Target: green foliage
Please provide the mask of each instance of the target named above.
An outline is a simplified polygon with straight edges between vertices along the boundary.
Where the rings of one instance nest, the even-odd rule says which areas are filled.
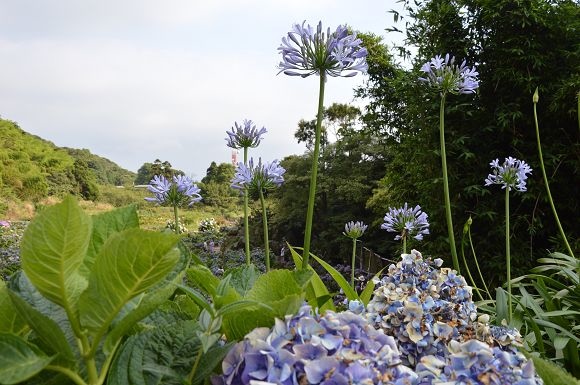
[[[157,159],[152,163],[144,163],[139,169],[135,178],[134,183],[136,185],[144,185],[149,184],[155,175],[162,175],[169,179],[170,179],[175,175],[182,175],[186,174],[182,171],[177,169],[173,169],[171,163],[167,161],[162,161]]]
[[[575,93],[580,87],[577,67],[580,57],[575,31],[579,28],[580,8],[572,1],[546,2],[542,0],[523,2],[481,0],[405,2],[406,47],[414,46],[418,49],[410,70],[391,64],[385,46],[377,38],[362,36],[368,44],[369,81],[357,90],[357,95],[370,100],[363,114],[365,129],[381,135],[380,140],[389,145],[386,173],[367,205],[377,215],[383,215],[386,206],[410,202],[420,204],[429,215],[432,232],[422,247],[434,254],[446,257],[447,242],[441,198],[441,171],[439,166],[437,118],[438,112],[438,97],[417,81],[420,66],[436,54],[451,53],[457,60],[478,65],[480,88],[475,96],[457,96],[448,100],[445,120],[451,199],[455,223],[462,223],[471,214],[478,225],[472,228],[476,239],[486,239],[475,247],[484,271],[496,271],[503,263],[502,227],[497,223],[502,211],[502,200],[493,189],[483,187],[483,180],[489,172],[488,161],[510,155],[527,161],[534,170],[539,170],[532,117],[532,94],[536,86],[540,87],[542,98],[538,106],[545,139],[543,146],[549,174],[564,228],[570,229],[569,238],[578,241],[576,214],[579,208],[577,184],[569,181],[578,179],[579,164]],[[512,209],[512,231],[513,269],[521,275],[545,250],[557,248],[551,235],[556,233],[555,223],[544,214],[550,210],[539,174],[534,173],[528,184],[528,190]],[[485,277],[497,286],[502,281],[501,275]]]
[[[539,259],[540,265],[533,269],[531,274],[514,279],[514,289],[519,291],[519,295],[515,295],[515,299],[519,305],[517,309],[523,321],[527,344],[547,358],[556,358],[573,375],[580,379],[580,360],[579,356],[580,344],[580,261],[574,258],[561,253],[552,253],[549,258]]]
[[[212,320],[219,320],[220,330],[227,337],[228,341],[235,341],[240,340],[249,332],[256,327],[261,326],[269,327],[273,325],[275,318],[283,318],[287,314],[294,314],[300,307],[304,299],[305,288],[309,283],[311,274],[299,271],[279,270],[273,270],[257,277],[254,265],[244,266],[227,275],[221,280],[217,279],[204,265],[196,265],[187,270],[187,276],[191,284],[195,285],[204,295],[194,289],[186,287],[181,287],[191,298],[209,314]],[[207,301],[203,295],[210,296],[212,303]]]
[[[7,385],[16,384],[28,379],[42,370],[51,362],[52,358],[45,355],[37,348],[33,345],[29,344],[20,337],[6,333],[0,333],[0,376],[2,383]]]
[[[9,331],[21,333],[22,323],[34,331],[27,340],[8,342],[22,351],[20,356],[16,355],[10,365],[27,367],[26,376],[30,377],[45,368],[64,375],[78,384],[99,385],[103,383],[118,346],[134,325],[164,302],[174,292],[169,281],[177,278],[174,268],[182,269],[186,256],[175,247],[180,238],[174,235],[140,230],[134,206],[91,217],[84,213],[72,197],[67,197],[59,204],[46,208],[29,224],[21,243],[22,264],[23,274],[17,274],[11,279],[10,291],[0,290],[0,314],[16,313],[18,318],[1,320],[3,325],[10,325]]]
[[[539,376],[543,379],[544,385],[580,385],[580,380],[572,376],[559,366],[551,362],[536,356],[532,356],[528,355],[528,358],[533,360],[535,369]]]
[[[204,204],[225,209],[230,209],[239,203],[240,199],[240,195],[238,191],[231,188],[231,181],[235,173],[235,168],[232,164],[226,163],[222,163],[218,165],[213,161],[207,170],[206,175],[201,181],[199,185]]]
[[[50,195],[60,196],[71,193],[92,201],[98,197],[98,184],[109,185],[124,185],[133,180],[134,174],[121,168],[109,160],[92,154],[86,149],[81,150],[57,147],[52,143],[23,131],[16,123],[6,120],[0,119],[0,191],[3,195],[22,200],[37,202]]]

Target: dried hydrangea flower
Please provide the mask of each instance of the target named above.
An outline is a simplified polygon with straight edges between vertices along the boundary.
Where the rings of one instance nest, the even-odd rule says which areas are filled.
[[[426,75],[418,79],[437,89],[444,94],[448,92],[454,94],[465,94],[474,93],[479,86],[479,82],[477,78],[478,74],[475,69],[475,67],[471,68],[467,67],[465,60],[458,67],[455,63],[455,58],[446,54],[444,59],[439,55],[436,56],[422,66],[421,70]]]
[[[342,234],[352,239],[357,239],[361,237],[364,233],[368,227],[368,225],[366,225],[361,221],[353,222],[355,221],[351,221],[345,224],[345,230]]]
[[[309,306],[304,306],[297,315],[286,316],[285,320],[276,320],[273,328],[258,328],[251,332],[230,350],[222,363],[222,375],[213,378],[212,383],[216,385],[272,383],[286,385],[313,384],[379,384],[388,379],[392,384],[413,384],[417,375],[406,367],[400,364],[399,354],[393,338],[374,329],[363,317],[347,311],[339,313],[328,311],[323,315],[313,313]]]
[[[476,318],[476,308],[472,298],[472,289],[467,285],[466,281],[453,270],[446,268],[439,268],[441,260],[434,261],[424,259],[418,251],[412,250],[411,254],[404,254],[401,261],[388,267],[388,273],[382,279],[366,309],[366,319],[378,328],[397,339],[402,362],[413,369],[422,356],[433,355],[443,358],[446,354],[447,342],[460,336]]]
[[[280,71],[288,75],[306,77],[312,74],[349,77],[356,75],[357,71],[366,73],[368,66],[366,62],[367,50],[361,45],[362,41],[356,37],[356,33],[349,34],[346,26],[338,26],[335,32],[331,33],[329,27],[325,35],[320,21],[315,31],[310,25],[305,26],[305,21],[302,25],[294,24],[292,29],[286,37],[282,38],[282,43],[278,50],[282,55],[282,60],[279,65]]]
[[[496,184],[501,185],[503,189],[508,189],[509,191],[513,188],[521,192],[526,191],[526,181],[528,177],[527,174],[531,174],[532,170],[528,164],[524,161],[516,159],[512,157],[507,157],[502,165],[499,164],[499,159],[493,160],[490,164],[492,171],[485,180],[485,186]]]
[[[249,159],[247,166],[243,163],[238,163],[234,177],[232,180],[231,187],[236,189],[243,190],[247,187],[250,192],[256,192],[260,190],[265,191],[271,190],[282,185],[284,181],[283,175],[285,174],[286,170],[281,166],[279,161],[277,160],[263,164],[260,157],[258,164],[254,165],[253,157]]]
[[[224,139],[227,141],[227,146],[235,149],[248,148],[254,148],[258,146],[262,138],[260,137],[268,131],[263,127],[259,130],[257,129],[255,124],[250,120],[245,119],[240,126],[236,121],[230,131],[226,131],[228,137]]]

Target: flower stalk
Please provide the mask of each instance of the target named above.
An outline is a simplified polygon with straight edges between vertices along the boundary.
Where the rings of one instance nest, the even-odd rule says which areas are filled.
[[[264,243],[265,260],[266,268],[266,272],[270,271],[270,253],[269,244],[268,227],[267,214],[263,190],[261,188],[259,191],[259,196],[261,204],[262,210],[263,231]]]
[[[560,235],[564,242],[566,248],[569,255],[575,258],[575,256],[569,243],[558,216],[556,208],[552,197],[546,172],[543,158],[541,145],[540,138],[539,127],[537,115],[537,105],[539,98],[538,90],[537,87],[533,96],[533,107],[534,119],[537,143],[539,157],[542,174],[544,183],[550,206],[552,210]],[[579,125],[580,123],[580,114],[579,116]]]
[[[511,325],[512,321],[512,296],[511,273],[511,267],[510,244],[510,234],[509,227],[510,229],[509,210],[509,193],[510,189],[506,187],[505,196],[505,216],[506,220],[505,224],[506,254],[506,277],[507,281],[508,301],[508,325]]]
[[[355,271],[356,249],[356,245],[357,239],[361,237],[364,233],[368,227],[362,222],[358,221],[356,222],[352,221],[345,224],[345,230],[342,234],[352,239],[353,244],[352,248],[351,267],[351,286],[355,291],[355,283],[354,285],[355,277]]]
[[[448,177],[446,155],[444,127],[444,119],[445,103],[446,93],[441,93],[440,110],[440,124],[439,128],[440,134],[440,146],[443,181],[444,196],[446,220],[451,255],[454,269],[460,274],[460,269],[456,247],[452,219],[450,197]]]
[[[246,265],[249,266],[251,262],[250,246],[249,225],[249,193],[247,185],[243,191],[243,198],[244,228],[244,241],[245,245]],[[247,160],[248,154],[248,147],[244,147],[244,164],[247,165],[248,159]]]
[[[305,228],[304,241],[302,268],[304,270],[308,269],[309,262],[311,239],[312,228],[314,209],[316,191],[316,187],[318,168],[318,163],[320,148],[320,141],[322,121],[324,109],[323,103],[324,103],[325,80],[326,78],[324,73],[321,73],[319,79],[319,94],[317,120],[316,125],[314,149],[313,149],[311,173],[307,211]]]

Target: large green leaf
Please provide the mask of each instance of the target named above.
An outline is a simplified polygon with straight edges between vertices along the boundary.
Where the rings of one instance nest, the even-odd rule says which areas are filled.
[[[162,288],[145,294],[137,306],[118,322],[107,336],[105,340],[104,350],[107,354],[111,352],[114,347],[120,340],[136,323],[144,318],[160,306],[174,293],[176,286],[170,284]]]
[[[51,361],[53,357],[48,357],[33,345],[31,345],[21,338],[12,334],[6,333],[0,333],[0,383],[7,385],[16,384],[31,378],[45,368]]]
[[[348,300],[358,300],[359,298],[358,294],[350,284],[344,277],[343,275],[322,259],[311,253],[310,252],[310,256],[316,260],[331,276],[343,291]]]
[[[69,367],[74,367],[75,357],[64,333],[54,321],[41,313],[30,305],[16,294],[10,291],[9,295],[17,312],[37,334],[39,347],[45,352],[56,356],[55,360],[60,364]]]
[[[112,365],[107,384],[112,385],[182,385],[189,374],[197,357],[201,352],[201,344],[197,335],[200,330],[198,325],[193,321],[180,321],[143,332],[128,339],[120,350]],[[200,360],[193,384],[201,384],[205,379],[209,378],[214,369],[222,360],[229,349],[230,345],[224,346],[213,346],[207,353],[200,357]]]
[[[13,305],[9,295],[10,293],[9,289],[5,285],[4,281],[0,280],[0,332],[5,332],[20,335],[25,332],[28,328],[26,321],[21,317],[19,315]]]
[[[80,308],[82,326],[92,331],[99,330],[102,336],[120,310],[134,297],[152,287],[162,280],[173,268],[179,259],[179,251],[174,247],[180,238],[175,235],[148,231],[137,229],[129,229],[112,235],[103,246],[95,261],[89,280],[89,286],[83,295]]]
[[[85,265],[89,273],[95,259],[104,243],[113,234],[131,228],[138,228],[139,222],[135,205],[131,205],[126,207],[120,208],[96,215],[92,216],[93,224],[93,229],[85,260]]]
[[[313,266],[308,266],[308,268],[313,274],[306,289],[306,298],[309,304],[314,308],[319,308],[321,313],[327,310],[335,310],[335,307],[332,301],[332,297],[326,286],[320,277],[312,267]],[[295,250],[292,246],[288,245],[291,255],[296,266],[298,268],[302,266],[302,258]],[[319,299],[323,299],[323,303],[319,303]]]
[[[218,278],[212,273],[210,269],[203,265],[194,265],[187,269],[186,275],[191,285],[199,287],[204,292],[212,297],[216,295],[216,289],[220,282],[219,278]]]
[[[87,281],[80,273],[89,242],[91,233],[91,219],[80,208],[74,198],[68,197],[59,204],[46,208],[28,225],[21,242],[21,251],[22,267],[28,277],[35,287],[46,297],[66,310],[72,322],[76,325],[77,302],[87,285]]]
[[[537,373],[542,379],[544,381],[544,385],[580,385],[580,381],[571,375],[561,367],[547,360],[529,354],[524,351],[523,352],[528,358],[533,360],[534,366]]]
[[[297,307],[295,296],[303,297],[303,290],[296,280],[295,273],[289,270],[271,270],[265,274],[261,275],[256,281],[246,296],[245,299],[261,302],[270,306],[274,309],[275,315],[281,318],[288,314],[294,314],[299,310],[300,302]]]
[[[240,267],[230,270],[229,273],[231,276],[231,284],[238,292],[241,296],[245,296],[250,289],[251,289],[259,275],[259,274],[256,270],[254,264],[244,265]]]

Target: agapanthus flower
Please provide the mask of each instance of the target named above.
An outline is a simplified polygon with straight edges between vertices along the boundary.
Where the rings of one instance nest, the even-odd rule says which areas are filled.
[[[463,94],[475,93],[475,90],[479,87],[479,82],[477,78],[478,74],[474,67],[470,68],[466,66],[465,60],[459,66],[455,64],[455,58],[446,53],[445,58],[443,58],[439,55],[436,56],[422,66],[421,71],[425,73],[424,77],[420,77],[419,80],[424,82],[437,89],[442,93]]]
[[[227,141],[227,146],[235,149],[248,148],[254,148],[258,146],[262,138],[262,135],[267,132],[265,126],[258,130],[252,120],[245,119],[240,126],[236,121],[230,131],[226,131],[228,137],[224,139]]]
[[[190,206],[201,200],[200,190],[190,177],[182,175],[177,175],[172,177],[172,182],[162,175],[155,175],[147,187],[148,190],[154,194],[154,197],[146,197],[145,200],[168,206],[181,206],[185,204]]]
[[[381,225],[381,229],[397,233],[395,240],[399,240],[404,237],[407,239],[412,236],[417,240],[422,240],[424,235],[429,234],[429,230],[428,215],[424,212],[421,211],[421,207],[418,205],[413,208],[409,208],[406,202],[402,208],[392,208],[390,207],[384,218],[385,222]]]
[[[526,191],[526,181],[528,177],[527,174],[531,174],[532,170],[528,164],[524,161],[519,160],[512,157],[507,157],[502,165],[499,164],[499,159],[493,160],[490,164],[492,171],[485,180],[485,186],[496,184],[502,185],[502,190],[507,188],[509,192],[513,188],[521,192]]]
[[[361,221],[353,222],[355,221],[351,221],[345,224],[345,230],[342,234],[346,236],[353,239],[357,239],[360,238],[368,227],[368,225],[366,225]]]
[[[416,374],[401,364],[398,351],[393,338],[376,330],[361,316],[348,311],[339,313],[327,311],[322,315],[316,313],[308,306],[304,306],[297,315],[287,315],[284,320],[277,319],[273,328],[258,328],[251,332],[230,350],[222,363],[222,375],[212,378],[212,384],[237,385],[268,383],[286,385],[313,384],[379,384],[387,378],[393,384],[411,384],[416,378]]]
[[[283,175],[287,171],[280,165],[280,161],[276,160],[262,164],[260,157],[257,165],[254,165],[254,161],[251,157],[246,166],[244,163],[238,163],[234,177],[232,180],[231,187],[237,189],[242,190],[247,187],[251,193],[257,192],[261,190],[264,192],[280,186],[284,181]]]
[[[320,76],[326,74],[334,77],[341,76],[346,77],[355,76],[357,71],[366,73],[368,66],[366,62],[367,50],[362,45],[362,40],[357,38],[356,33],[349,34],[346,26],[338,26],[335,32],[330,33],[330,27],[325,34],[320,21],[315,31],[310,25],[305,25],[305,20],[302,25],[294,24],[292,29],[287,36],[282,38],[282,43],[278,50],[282,55],[282,60],[279,65],[280,71],[288,75],[305,77],[315,74]]]

